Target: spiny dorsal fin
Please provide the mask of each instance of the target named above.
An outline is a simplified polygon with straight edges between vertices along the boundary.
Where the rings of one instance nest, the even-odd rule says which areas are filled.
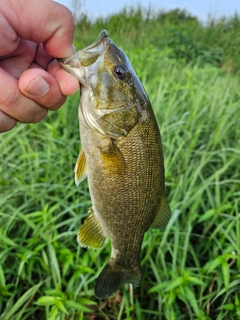
[[[106,237],[102,228],[95,214],[94,213],[92,206],[89,210],[90,215],[86,218],[83,224],[79,229],[77,238],[80,245],[84,247],[87,247],[98,248],[102,247],[106,239]]]
[[[171,211],[167,200],[165,196],[164,195],[161,199],[160,207],[158,212],[151,226],[151,228],[161,229],[165,227],[167,224],[169,220],[171,215]]]
[[[75,183],[77,186],[86,178],[87,174],[87,168],[86,157],[83,149],[81,149],[81,150],[78,157],[75,167],[74,171],[75,173]]]

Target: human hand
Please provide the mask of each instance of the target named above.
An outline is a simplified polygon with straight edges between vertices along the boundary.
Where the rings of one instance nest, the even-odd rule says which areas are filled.
[[[65,7],[51,0],[32,0],[27,2],[24,0],[1,0],[0,5],[0,115],[0,132],[5,132],[15,127],[17,120],[24,123],[37,122],[43,119],[49,110],[56,110],[65,102],[66,96],[75,93],[79,87],[78,80],[73,76],[62,69],[55,58],[62,58],[67,57],[73,54],[74,50],[72,46],[74,24],[71,12]]]

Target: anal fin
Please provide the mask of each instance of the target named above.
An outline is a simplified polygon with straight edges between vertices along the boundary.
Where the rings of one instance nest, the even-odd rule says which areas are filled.
[[[87,168],[86,157],[83,149],[81,149],[81,150],[78,157],[75,167],[74,171],[75,175],[75,183],[77,186],[86,178],[87,174]]]
[[[171,211],[167,200],[165,196],[164,195],[161,199],[160,206],[156,216],[151,226],[151,228],[160,229],[164,228],[167,224],[169,220],[171,215]]]
[[[86,218],[83,224],[79,229],[77,238],[78,242],[81,246],[86,247],[98,248],[102,247],[106,239],[106,237],[98,220],[95,214],[94,213],[92,206],[89,210],[90,215]]]

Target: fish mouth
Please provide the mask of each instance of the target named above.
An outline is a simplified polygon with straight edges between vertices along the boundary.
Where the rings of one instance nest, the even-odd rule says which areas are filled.
[[[83,67],[92,65],[98,58],[101,55],[107,50],[110,44],[110,40],[108,34],[106,30],[102,30],[97,39],[91,44],[85,48],[79,51],[75,54],[67,58],[61,59],[58,60],[62,67],[71,73],[73,73],[73,68],[78,68],[82,66],[84,66]]]
[[[106,38],[110,39],[109,38],[108,34],[106,30],[102,30],[99,35],[97,39],[91,44],[81,51],[84,51],[95,52],[96,48],[98,50],[102,48],[99,48],[99,45],[103,42],[105,38]]]

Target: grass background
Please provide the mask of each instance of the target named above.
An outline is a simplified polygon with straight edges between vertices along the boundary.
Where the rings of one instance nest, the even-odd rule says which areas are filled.
[[[77,188],[74,183],[73,170],[80,147],[77,114],[79,94],[70,97],[60,110],[49,114],[41,123],[33,125],[18,124],[15,129],[0,136],[0,320],[37,319],[59,320],[94,319],[235,319],[240,319],[240,127],[239,123],[240,115],[239,75],[240,65],[240,20],[237,16],[217,21],[211,19],[204,26],[194,17],[183,11],[177,10],[155,13],[138,8],[123,11],[113,16],[91,22],[84,14],[76,27],[75,45],[79,50],[92,42],[103,28],[107,30],[112,40],[128,55],[150,98],[161,130],[165,160],[166,180],[166,191],[172,211],[172,218],[164,231],[152,230],[145,234],[141,255],[143,272],[142,286],[138,288],[126,285],[114,296],[100,303],[93,295],[95,280],[110,255],[110,242],[101,250],[87,250],[78,247],[76,240],[77,230],[86,216],[91,202],[86,181]]]

